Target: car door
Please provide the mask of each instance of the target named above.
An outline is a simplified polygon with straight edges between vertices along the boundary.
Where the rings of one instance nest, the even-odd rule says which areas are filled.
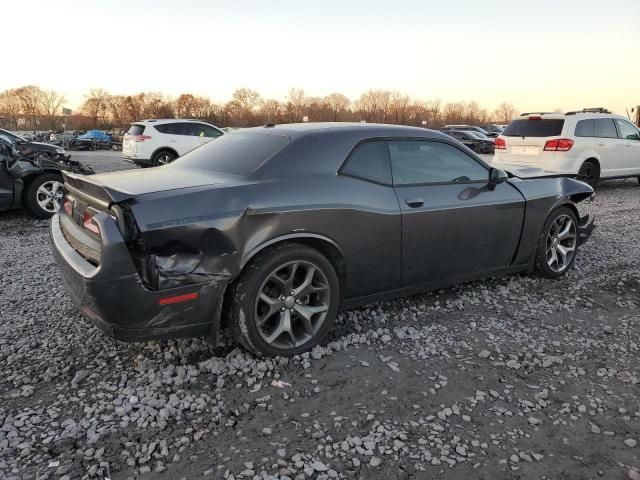
[[[10,207],[13,203],[14,187],[12,178],[9,173],[7,164],[8,160],[8,155],[6,151],[6,146],[0,143],[0,211]]]
[[[614,121],[610,118],[596,118],[594,121],[595,125],[596,149],[600,158],[601,177],[610,177],[620,175],[620,172],[624,165],[623,157],[624,155],[624,147],[622,142],[618,139],[618,135]]]
[[[518,247],[523,219],[525,202],[521,194],[507,181],[492,188],[488,186],[489,168],[453,144],[437,140],[392,140],[388,144],[394,186],[402,213],[402,286],[410,286],[428,283],[443,283],[469,275],[496,270],[510,265]]]
[[[196,135],[196,130],[191,122],[175,122],[177,123],[168,124],[167,131],[167,136],[168,146],[172,147],[181,156],[201,145],[200,138]]]
[[[621,155],[621,163],[619,173],[621,175],[633,175],[640,174],[640,133],[637,127],[623,119],[615,119],[619,139],[618,141],[623,144]]]

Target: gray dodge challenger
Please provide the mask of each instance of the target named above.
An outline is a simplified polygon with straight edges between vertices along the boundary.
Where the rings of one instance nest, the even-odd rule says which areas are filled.
[[[293,355],[309,350],[325,338],[339,310],[401,296],[411,295],[489,276],[534,271],[543,276],[557,279],[572,267],[580,246],[593,230],[593,220],[579,215],[576,204],[593,196],[593,188],[580,181],[534,169],[506,172],[493,168],[450,136],[426,129],[392,125],[323,123],[317,124],[267,125],[228,134],[162,167],[86,176],[64,172],[65,194],[60,212],[51,219],[50,238],[68,295],[86,317],[104,333],[119,340],[130,341],[205,335],[218,343],[222,326],[243,346],[258,355]]]

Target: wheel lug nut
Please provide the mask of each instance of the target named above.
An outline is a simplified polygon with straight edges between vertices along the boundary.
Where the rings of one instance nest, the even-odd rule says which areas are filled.
[[[291,294],[289,295],[294,296],[295,295],[295,291],[291,291]]]
[[[285,299],[285,296],[281,296],[280,300],[283,301],[285,301],[286,297]]]
[[[282,307],[281,310],[283,313],[285,311],[285,307]]]

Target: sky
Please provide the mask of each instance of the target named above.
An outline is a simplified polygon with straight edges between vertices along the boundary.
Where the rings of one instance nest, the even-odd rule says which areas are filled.
[[[310,96],[322,96],[338,91],[354,99],[369,88],[394,89],[425,100],[439,98],[442,102],[475,100],[491,111],[502,101],[512,102],[521,112],[603,106],[622,114],[640,101],[640,0],[595,1],[417,0],[278,0],[264,1],[242,0],[30,0],[26,2],[2,0],[3,65],[0,69],[0,91],[28,84],[58,90],[67,97],[67,107],[76,109],[89,89],[99,87],[116,94],[129,94],[158,90],[174,97],[186,92],[207,96],[218,102],[226,102],[237,87],[253,88],[266,98],[284,99],[290,87],[302,88]]]

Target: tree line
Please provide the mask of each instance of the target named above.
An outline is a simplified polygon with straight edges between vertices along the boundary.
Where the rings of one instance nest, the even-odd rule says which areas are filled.
[[[459,124],[507,123],[519,113],[511,103],[503,102],[493,111],[486,110],[475,101],[466,101],[443,103],[439,100],[420,100],[400,92],[371,88],[352,101],[340,92],[321,97],[308,96],[302,89],[291,88],[283,100],[262,97],[257,91],[247,88],[240,88],[234,91],[230,100],[223,103],[216,103],[209,98],[188,93],[172,98],[160,92],[144,92],[133,95],[117,95],[100,88],[89,90],[85,96],[79,112],[75,112],[68,120],[67,128],[81,129],[96,128],[106,129],[127,127],[131,122],[147,118],[195,118],[207,121],[221,127],[228,126],[243,127],[274,123],[347,121],[401,124],[437,128],[447,124]],[[64,120],[61,114],[66,101],[64,96],[53,90],[47,90],[31,85],[0,92],[0,119],[6,128],[29,130],[60,129]]]

